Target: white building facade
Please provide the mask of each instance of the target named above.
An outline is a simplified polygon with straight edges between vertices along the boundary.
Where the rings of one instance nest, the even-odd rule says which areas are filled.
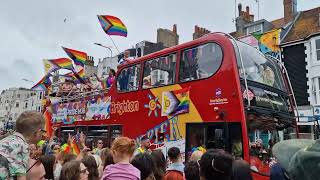
[[[298,124],[300,128],[300,133],[303,138],[308,138],[315,139],[315,133],[317,130],[317,126],[320,121],[315,121],[320,118],[320,61],[320,33],[318,36],[314,36],[303,42],[305,47],[306,63],[307,75],[308,95],[309,95],[308,99],[310,106],[298,106],[299,114],[299,120]]]
[[[111,69],[115,69],[113,70],[117,71],[117,66],[119,65],[118,61],[118,57],[116,56],[114,57],[108,57],[104,58],[101,60],[99,60],[98,67],[98,74],[97,72],[98,77],[103,78],[109,77],[108,76],[110,68]]]
[[[22,112],[30,110],[34,110],[40,112],[42,111],[42,100],[44,95],[43,92],[39,91],[34,91],[29,89],[23,88],[10,88],[2,91],[0,97],[0,129],[4,128],[7,122],[11,122],[14,123],[18,117]]]

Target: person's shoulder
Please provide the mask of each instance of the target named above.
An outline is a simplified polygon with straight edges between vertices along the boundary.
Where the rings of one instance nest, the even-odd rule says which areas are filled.
[[[21,138],[15,135],[10,135],[6,137],[0,141],[0,147],[5,148],[14,147],[12,148],[22,147],[27,148],[28,146],[28,144]]]
[[[164,177],[165,180],[167,179],[171,179],[180,180],[180,179],[182,180],[183,178],[183,173],[179,171],[175,170],[167,170],[167,171]]]

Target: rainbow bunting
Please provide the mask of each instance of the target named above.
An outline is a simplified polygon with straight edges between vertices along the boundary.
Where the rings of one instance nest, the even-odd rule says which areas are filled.
[[[105,32],[106,34],[110,35],[114,35],[127,37],[127,28],[119,18],[113,16],[107,15],[98,15],[99,23],[100,21],[101,26]]]
[[[49,75],[44,76],[36,85],[35,85],[31,88],[32,90],[45,91],[47,90],[50,85],[51,87],[51,80],[49,79]]]
[[[49,61],[53,63],[54,63],[54,64],[63,69],[73,70],[74,68],[71,60],[67,58],[59,58],[57,59],[53,59]]]
[[[85,62],[87,59],[87,53],[71,49],[63,47],[62,47],[63,49],[72,60],[74,61],[75,65],[78,65],[83,67],[85,63]]]

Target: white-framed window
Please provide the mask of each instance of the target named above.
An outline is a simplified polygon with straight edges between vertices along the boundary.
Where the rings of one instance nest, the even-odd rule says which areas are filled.
[[[247,35],[254,33],[263,33],[262,26],[262,24],[256,24],[258,25],[254,25],[247,27]]]
[[[313,78],[312,79],[312,86],[311,93],[313,94],[311,94],[313,101],[314,105],[316,105],[320,104],[320,77],[315,77]]]
[[[316,57],[317,61],[320,61],[320,39],[318,39],[315,41],[316,45]]]
[[[312,78],[312,84],[311,95],[315,105],[316,103],[317,105],[317,94],[316,91],[317,93],[316,86],[316,79],[318,78]]]

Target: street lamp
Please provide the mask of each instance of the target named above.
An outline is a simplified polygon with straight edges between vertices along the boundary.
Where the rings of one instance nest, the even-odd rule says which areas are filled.
[[[103,44],[98,43],[94,43],[94,44],[108,49],[109,51],[110,49],[111,56],[110,56],[112,59],[112,51],[110,47],[102,45]]]

